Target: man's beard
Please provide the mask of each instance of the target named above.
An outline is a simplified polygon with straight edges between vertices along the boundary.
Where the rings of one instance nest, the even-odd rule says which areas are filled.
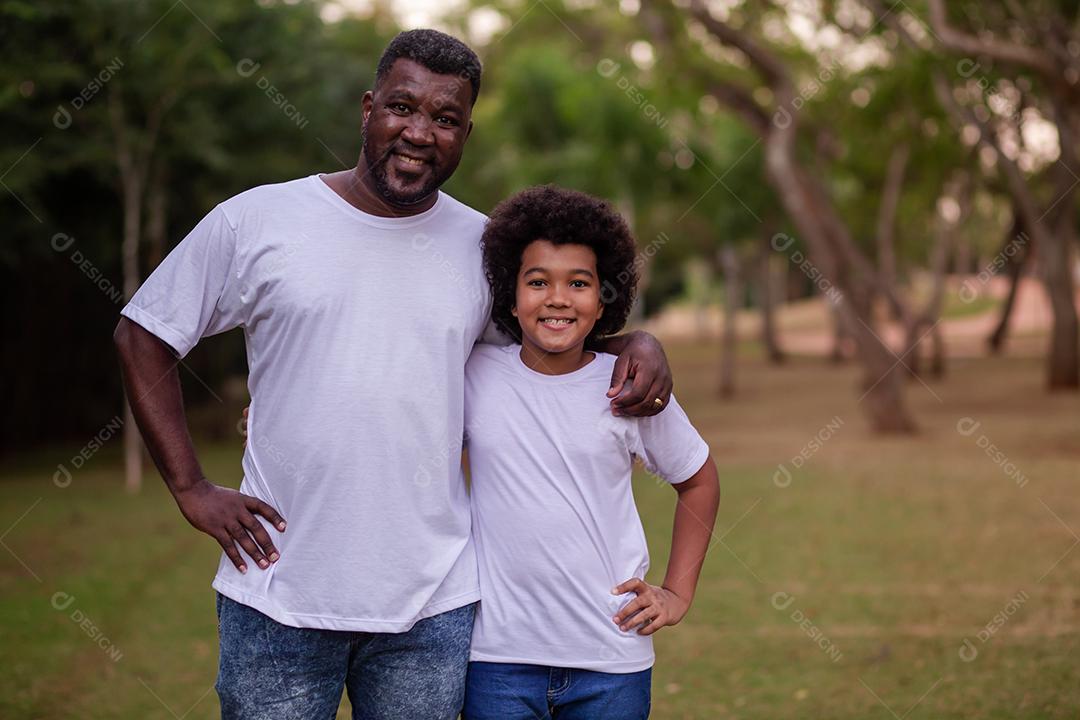
[[[362,151],[368,171],[378,194],[385,200],[394,205],[409,205],[414,204],[426,198],[435,191],[448,179],[452,172],[447,173],[441,170],[440,166],[432,162],[430,179],[419,189],[413,192],[403,193],[394,190],[389,186],[387,164],[393,152],[393,146],[380,156],[376,155],[365,131],[362,135]]]

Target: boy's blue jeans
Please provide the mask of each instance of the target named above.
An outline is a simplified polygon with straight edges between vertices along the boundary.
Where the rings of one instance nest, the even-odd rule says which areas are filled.
[[[522,664],[469,662],[463,720],[535,720],[539,718],[556,718],[560,720],[644,720],[649,717],[651,693],[651,668],[639,672],[620,674]]]
[[[334,719],[344,690],[348,692],[355,720],[456,720],[461,707],[476,603],[418,621],[407,633],[367,633],[298,628],[283,625],[253,609],[219,594],[217,598],[220,642],[220,665],[216,688],[220,698],[223,720],[251,720]]]

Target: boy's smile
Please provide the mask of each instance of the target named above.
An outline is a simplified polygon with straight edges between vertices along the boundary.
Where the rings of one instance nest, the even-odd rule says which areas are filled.
[[[589,246],[576,244],[557,244],[542,239],[531,242],[523,251],[517,284],[515,307],[512,312],[522,329],[522,358],[532,369],[548,374],[561,374],[575,370],[592,358],[585,358],[584,343],[603,311],[600,295],[595,253]]]

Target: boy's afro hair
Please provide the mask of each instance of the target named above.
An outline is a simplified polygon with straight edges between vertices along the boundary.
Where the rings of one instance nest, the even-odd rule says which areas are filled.
[[[578,244],[590,247],[596,254],[600,296],[605,308],[586,341],[616,334],[625,324],[635,297],[638,279],[635,241],[624,219],[609,203],[586,194],[552,185],[527,188],[500,203],[491,214],[482,238],[484,269],[493,293],[493,318],[500,328],[521,342],[521,328],[511,311],[515,306],[518,274],[524,249],[533,241],[543,239],[556,244]]]

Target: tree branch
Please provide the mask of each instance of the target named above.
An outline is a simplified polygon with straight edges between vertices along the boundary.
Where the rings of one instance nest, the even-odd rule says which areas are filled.
[[[1036,70],[1056,82],[1060,81],[1059,69],[1051,55],[1038,49],[988,37],[981,38],[961,31],[949,25],[943,0],[928,0],[930,25],[937,39],[947,50],[973,55],[980,55],[1005,62],[1020,65]]]

